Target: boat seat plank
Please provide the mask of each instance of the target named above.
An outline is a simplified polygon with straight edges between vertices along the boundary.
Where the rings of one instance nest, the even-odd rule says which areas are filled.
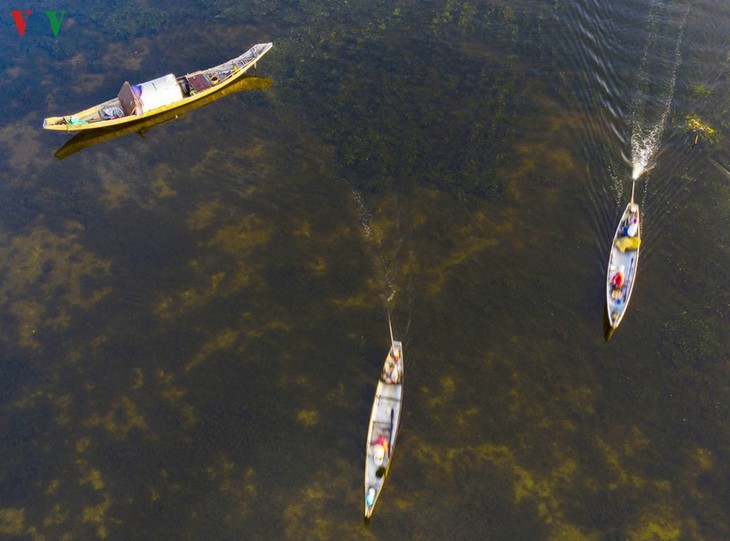
[[[378,395],[376,398],[379,400],[389,400],[395,402],[401,402],[401,398],[384,395]]]

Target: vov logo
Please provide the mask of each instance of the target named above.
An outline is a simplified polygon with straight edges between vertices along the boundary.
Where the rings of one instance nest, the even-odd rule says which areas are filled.
[[[26,31],[28,19],[34,12],[31,10],[11,10],[10,12],[14,20],[19,36],[24,36]],[[50,10],[45,10],[44,12],[49,22],[51,30],[54,36],[58,35],[66,11]]]

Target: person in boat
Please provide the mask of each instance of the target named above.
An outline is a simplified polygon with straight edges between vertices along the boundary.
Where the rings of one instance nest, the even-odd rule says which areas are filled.
[[[633,215],[629,215],[623,223],[619,237],[632,237],[635,235],[638,228],[638,223],[637,218]]]
[[[634,237],[638,230],[638,220],[637,216],[632,214],[627,218],[626,223],[623,228],[621,236],[626,237]]]
[[[618,272],[611,278],[610,283],[612,287],[611,294],[611,298],[615,300],[620,299],[622,295],[622,290],[624,283],[625,279],[624,272],[624,268],[625,267],[621,266]]]
[[[366,503],[369,507],[370,506],[374,505],[375,501],[375,499],[376,491],[374,487],[370,487],[367,492],[366,499]]]
[[[378,466],[382,465],[386,455],[387,455],[389,446],[387,438],[381,434],[375,441],[373,445],[373,457],[375,462]]]
[[[389,353],[387,362],[384,370],[383,379],[386,383],[393,384],[398,383],[399,376],[398,374],[397,363],[399,356],[399,352],[393,347]]]

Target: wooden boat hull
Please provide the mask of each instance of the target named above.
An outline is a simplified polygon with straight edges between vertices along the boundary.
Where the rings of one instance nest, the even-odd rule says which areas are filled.
[[[225,88],[193,102],[187,102],[174,110],[162,112],[140,120],[122,125],[83,131],[76,133],[54,152],[54,156],[60,160],[68,157],[82,150],[127,134],[135,132],[141,135],[145,134],[154,127],[177,118],[226,96],[239,92],[253,90],[263,90],[270,87],[273,83],[272,78],[254,76],[248,74],[227,85]]]
[[[215,93],[219,92],[243,76],[251,68],[273,47],[272,43],[256,44],[241,55],[222,64],[208,69],[190,73],[178,78],[176,82],[187,89],[180,92],[181,98],[167,104],[145,110],[142,114],[130,113],[117,118],[104,119],[102,111],[110,109],[124,109],[118,97],[70,115],[45,118],[43,125],[44,129],[68,132],[78,132],[117,127],[139,122],[206,98]],[[197,81],[205,81],[205,84],[198,85]],[[199,89],[191,88],[193,82]]]
[[[634,286],[638,263],[641,239],[641,218],[638,204],[630,202],[621,217],[612,242],[606,276],[606,292],[608,323],[612,331],[617,328],[626,312]],[[626,230],[635,223],[635,232]],[[621,275],[620,284],[617,275]]]
[[[366,446],[365,469],[365,501],[364,514],[366,519],[370,518],[381,492],[392,461],[393,452],[399,427],[402,407],[404,366],[403,349],[401,341],[393,341],[391,349],[386,357],[380,379],[377,386],[370,419]],[[383,437],[387,442],[387,447],[381,457],[378,446]],[[389,370],[389,364],[393,362],[395,370]],[[397,376],[394,378],[388,377],[391,373]],[[398,354],[394,361],[394,353]]]

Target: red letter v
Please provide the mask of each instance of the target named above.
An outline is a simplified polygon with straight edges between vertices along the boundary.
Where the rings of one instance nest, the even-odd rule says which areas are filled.
[[[11,13],[14,19],[19,35],[23,36],[25,32],[27,24],[27,20],[32,13],[31,9],[25,12],[25,20],[23,17],[23,12],[18,10],[11,10]]]

